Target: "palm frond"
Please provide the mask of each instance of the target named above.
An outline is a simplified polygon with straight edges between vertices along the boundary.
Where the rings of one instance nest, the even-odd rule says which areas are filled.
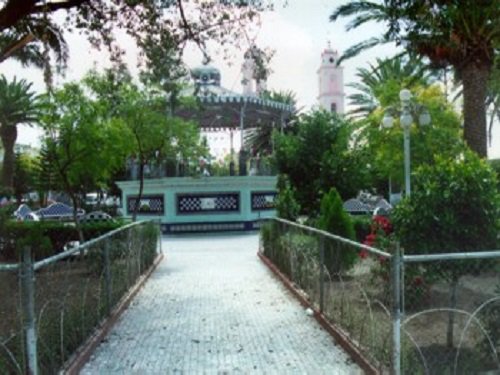
[[[390,41],[384,38],[378,37],[373,37],[369,39],[354,45],[348,48],[338,60],[337,65],[341,64],[345,60],[349,59],[358,55],[362,52],[375,46],[388,43]]]

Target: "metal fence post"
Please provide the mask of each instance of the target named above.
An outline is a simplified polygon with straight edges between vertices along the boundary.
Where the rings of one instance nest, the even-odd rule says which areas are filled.
[[[108,316],[111,312],[112,298],[112,286],[111,273],[110,250],[109,239],[106,239],[104,246],[104,267],[105,279],[106,301],[106,309]]]
[[[31,254],[31,247],[25,246],[23,250],[23,255],[21,269],[22,301],[22,305],[24,328],[24,333],[27,358],[26,369],[26,373],[32,375],[38,375],[37,350],[36,325],[35,310],[35,280],[33,264]]]
[[[324,267],[325,247],[325,241],[324,236],[321,235],[320,238],[320,273],[319,271],[320,279],[320,299],[319,304],[320,312],[323,312],[324,308],[324,270],[323,272]]]
[[[393,331],[393,375],[401,375],[401,288],[400,290],[401,282],[401,256],[399,243],[396,243],[396,247],[392,259],[392,278],[393,296],[392,300],[393,306],[393,317],[392,315]]]
[[[159,245],[159,253],[162,254],[163,254],[162,243],[162,230],[161,219],[159,219],[159,233],[158,237]]]

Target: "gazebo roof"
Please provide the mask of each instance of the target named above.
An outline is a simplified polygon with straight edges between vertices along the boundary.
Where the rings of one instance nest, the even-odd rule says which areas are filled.
[[[181,96],[195,96],[200,104],[198,109],[180,109],[175,113],[183,118],[196,120],[204,130],[247,128],[257,127],[262,123],[270,123],[275,122],[278,126],[289,118],[294,109],[291,105],[265,99],[255,96],[243,95],[220,86],[220,74],[218,69],[208,66],[202,66],[192,70],[192,77],[195,84],[185,89]]]

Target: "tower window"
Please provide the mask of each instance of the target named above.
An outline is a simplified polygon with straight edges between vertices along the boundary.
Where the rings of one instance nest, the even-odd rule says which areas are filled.
[[[331,112],[336,113],[337,111],[337,107],[336,103],[331,103]]]
[[[329,60],[330,63],[333,63],[334,62],[334,58],[332,57],[330,57]]]

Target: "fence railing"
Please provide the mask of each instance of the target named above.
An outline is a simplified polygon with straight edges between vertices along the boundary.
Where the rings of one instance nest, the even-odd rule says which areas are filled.
[[[352,344],[382,373],[407,374],[474,374],[500,370],[500,251],[422,255],[405,255],[397,244],[388,244],[389,251],[383,251],[313,228],[280,219],[276,219],[265,224],[261,231],[261,251],[296,285],[304,291],[311,304],[338,328],[348,336]]]
[[[19,264],[0,264],[0,373],[17,374],[52,374],[57,373],[78,347],[86,340],[137,280],[140,275],[152,265],[160,248],[158,221],[144,221],[130,224],[64,252],[36,262],[32,259],[38,245],[26,246],[21,251]]]

